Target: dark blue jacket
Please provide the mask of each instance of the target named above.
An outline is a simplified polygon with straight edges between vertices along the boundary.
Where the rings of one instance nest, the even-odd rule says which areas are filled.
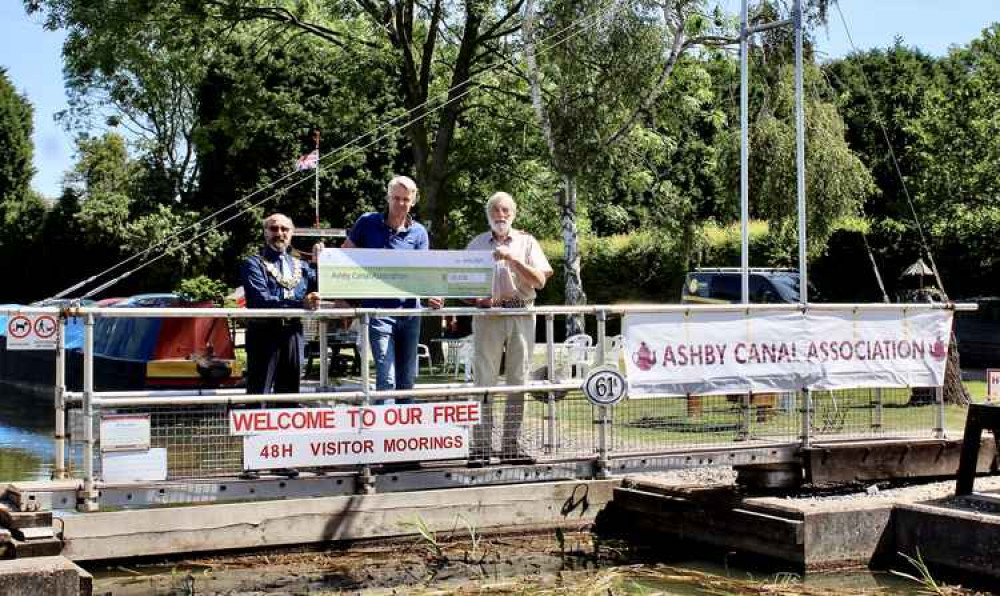
[[[309,292],[316,291],[317,283],[315,271],[310,264],[288,254],[281,255],[270,247],[266,247],[260,254],[249,257],[241,266],[241,279],[248,308],[303,308],[303,300]],[[279,256],[287,260],[290,272],[295,260],[301,263],[302,277],[289,298],[285,297],[284,289],[265,268],[264,261],[272,263],[280,270],[278,263]]]

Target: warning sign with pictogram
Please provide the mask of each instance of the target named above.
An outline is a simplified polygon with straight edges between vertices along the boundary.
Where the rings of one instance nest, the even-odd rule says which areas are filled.
[[[8,317],[6,330],[7,350],[54,350],[57,346],[59,326],[56,317],[52,315],[17,315]]]

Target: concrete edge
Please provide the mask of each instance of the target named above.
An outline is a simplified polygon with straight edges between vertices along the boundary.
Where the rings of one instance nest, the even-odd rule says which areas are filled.
[[[84,561],[295,545],[416,535],[418,521],[434,532],[456,531],[471,525],[476,531],[568,525],[590,522],[611,499],[613,489],[621,479],[512,485],[404,493],[391,493],[110,512],[100,512],[62,517],[63,555],[75,561]]]

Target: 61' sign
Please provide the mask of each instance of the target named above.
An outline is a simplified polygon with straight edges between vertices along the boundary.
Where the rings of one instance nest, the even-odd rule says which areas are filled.
[[[609,367],[603,367],[594,370],[589,374],[583,386],[583,391],[591,403],[598,406],[612,406],[617,404],[625,397],[627,387],[624,376],[616,369]]]

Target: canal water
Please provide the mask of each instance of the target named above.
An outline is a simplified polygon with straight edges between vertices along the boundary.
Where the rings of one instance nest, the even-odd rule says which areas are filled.
[[[52,403],[37,397],[27,397],[4,390],[0,395],[0,482],[48,479],[50,477],[54,458],[53,444],[54,417]]]
[[[502,558],[507,566],[502,578],[486,576],[499,567],[464,565],[476,571],[461,579],[463,585],[478,584],[485,593],[554,594],[595,593],[591,589],[603,585],[602,594],[754,594],[773,593],[806,595],[821,594],[875,594],[912,595],[925,593],[922,585],[891,574],[859,571],[812,574],[805,577],[778,569],[766,569],[742,564],[730,565],[723,555],[660,562],[618,554],[618,559],[579,565],[579,557],[568,559],[558,552],[565,544],[552,538],[525,543],[510,539],[482,539],[484,544],[494,544],[498,553],[505,547],[512,553]],[[428,577],[428,570],[435,571],[434,563],[417,551],[414,566],[392,572],[401,561],[395,548],[381,556],[368,554],[361,562],[339,552],[282,555],[273,553],[222,561],[212,558],[129,567],[119,564],[89,569],[96,574],[95,593],[132,594],[189,594],[196,583],[199,594],[224,593],[246,590],[256,593],[283,593],[329,589],[343,590],[390,589],[403,593],[468,593],[444,580]],[[0,396],[0,482],[49,479],[53,464],[53,415],[51,402],[8,394]],[[382,585],[323,585],[332,568],[356,569],[359,563],[370,569],[384,569]],[[524,568],[508,565],[524,558]],[[289,586],[289,577],[297,578],[298,584]]]

